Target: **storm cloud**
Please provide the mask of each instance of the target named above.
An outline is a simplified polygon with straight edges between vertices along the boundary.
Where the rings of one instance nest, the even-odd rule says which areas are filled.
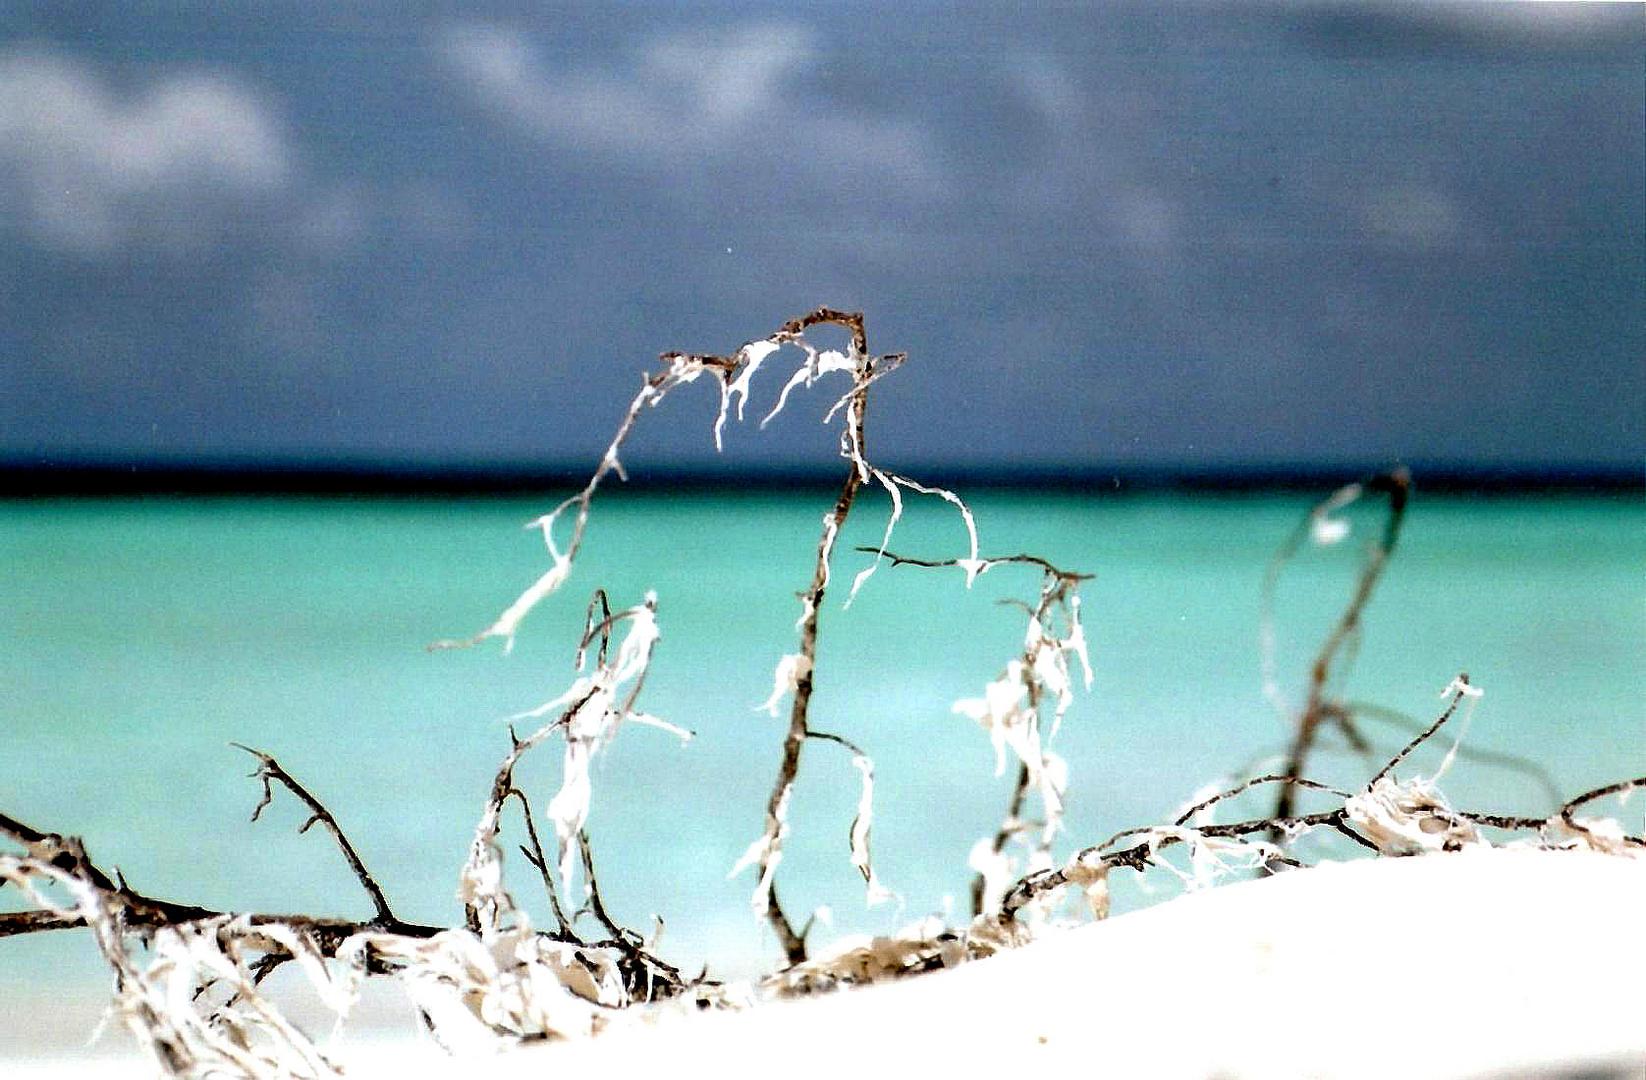
[[[816,303],[864,308],[876,347],[912,353],[873,418],[877,454],[890,463],[952,469],[1309,466],[1401,460],[1510,468],[1637,466],[1646,447],[1646,148],[1641,91],[1646,31],[1628,6],[1313,5],[892,12],[880,7],[571,8],[553,16],[498,5],[416,18],[386,8],[289,23],[266,14],[18,16],[0,54],[0,457],[23,463],[84,460],[569,468],[590,461],[651,358],[664,348],[728,350]],[[727,455],[739,464],[827,464],[833,448],[813,424],[796,417],[766,433],[731,432]],[[636,444],[638,459],[698,470],[715,466],[706,423],[685,415]]]

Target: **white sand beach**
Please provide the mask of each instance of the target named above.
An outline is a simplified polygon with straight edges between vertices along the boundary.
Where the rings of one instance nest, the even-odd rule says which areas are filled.
[[[1021,950],[909,981],[751,1009],[622,1025],[588,1042],[540,1046],[482,1059],[449,1057],[423,1039],[365,1036],[337,1046],[350,1077],[482,1075],[501,1078],[562,1074],[712,1076],[720,1080],[778,1075],[974,1075],[985,1072],[1131,1077],[1413,1077],[1646,1076],[1646,859],[1500,849],[1462,854],[1344,863],[1211,889],[1040,940]],[[9,1077],[143,1075],[147,1070],[137,1052],[111,1054],[127,1036],[112,1030],[97,1056],[41,1057],[8,1062]]]
[[[624,1076],[653,1071],[729,1078],[842,1072],[875,1075],[1071,1074],[1124,1077],[1457,1077],[1646,1074],[1646,859],[1494,849],[1466,854],[1342,863],[1208,890],[1040,941],[1026,948],[938,975],[738,1014],[715,1015],[594,1043],[550,1049],[556,1069],[603,1068]],[[530,1075],[540,1064],[524,1053],[506,1076]]]

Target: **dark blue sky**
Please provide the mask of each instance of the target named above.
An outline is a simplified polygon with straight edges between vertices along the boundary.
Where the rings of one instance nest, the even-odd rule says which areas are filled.
[[[305,21],[294,4],[138,16],[127,4],[39,5],[0,12],[0,457],[16,462],[203,460],[576,467],[591,463],[658,350],[726,350],[819,303],[865,309],[874,348],[911,352],[910,365],[879,388],[870,428],[875,456],[906,468],[1325,466],[1402,459],[1461,467],[1639,466],[1646,455],[1646,25],[1640,5],[1196,6],[729,6],[460,7],[415,17],[398,5],[338,5]],[[631,459],[695,469],[712,463],[712,390],[692,387],[641,433]],[[800,416],[728,433],[728,457],[787,465],[830,462],[833,443]]]

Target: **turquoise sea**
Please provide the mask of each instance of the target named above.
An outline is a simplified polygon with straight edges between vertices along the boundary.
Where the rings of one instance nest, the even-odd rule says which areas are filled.
[[[236,740],[269,751],[334,810],[403,918],[457,923],[456,874],[508,736],[502,718],[558,695],[568,682],[587,595],[598,584],[624,605],[655,589],[663,637],[642,706],[698,734],[688,746],[650,728],[627,727],[597,765],[591,831],[607,905],[632,926],[666,925],[658,950],[686,967],[747,974],[775,949],[746,906],[753,879],[727,880],[727,871],[759,829],[785,723],[758,712],[779,657],[795,648],[794,624],[829,492],[638,494],[601,493],[571,583],[524,622],[517,647],[429,653],[427,642],[477,632],[548,565],[539,538],[519,528],[560,496],[437,499],[251,498],[45,500],[0,502],[0,808],[38,827],[84,836],[95,858],[150,894],[225,908],[369,915],[369,906],[324,834],[297,835],[302,812],[283,795],[256,825],[247,820],[260,792]],[[1385,583],[1372,602],[1346,696],[1428,719],[1459,670],[1485,690],[1466,745],[1535,761],[1565,794],[1646,771],[1646,509],[1639,497],[1428,497],[1418,493]],[[1096,684],[1075,703],[1054,746],[1071,768],[1065,853],[1128,826],[1159,822],[1203,784],[1282,746],[1288,729],[1260,692],[1257,597],[1267,561],[1311,501],[1303,496],[1124,496],[992,490],[972,495],[985,555],[1029,551],[1096,575],[1083,592]],[[819,742],[807,750],[780,881],[791,912],[828,905],[836,933],[883,930],[966,901],[968,848],[998,822],[1008,791],[984,734],[949,706],[981,689],[1021,647],[1022,613],[998,601],[1034,595],[1034,573],[1002,566],[966,591],[957,573],[885,566],[843,611],[844,588],[884,526],[885,498],[861,501],[837,553],[835,587],[823,615],[813,726],[857,740],[878,762],[876,862],[903,903],[867,910],[846,850],[858,776],[839,749]],[[1350,591],[1359,543],[1380,525],[1369,506],[1344,544],[1305,552],[1283,579],[1279,600],[1281,673],[1295,695],[1317,641]],[[0,1005],[102,981],[89,941],[70,933],[0,941]],[[1544,814],[1552,796],[1539,778],[1494,759],[1459,762],[1444,785],[1455,801],[1480,809]],[[946,504],[913,499],[892,548],[933,558],[963,554],[964,532]],[[522,773],[543,801],[557,786],[559,748],[549,746]],[[1338,750],[1310,771],[1352,784],[1369,766]],[[1407,737],[1399,728],[1368,721],[1366,731],[1390,751]],[[527,866],[514,858],[511,881],[541,914]],[[1443,743],[1416,764],[1433,768]]]

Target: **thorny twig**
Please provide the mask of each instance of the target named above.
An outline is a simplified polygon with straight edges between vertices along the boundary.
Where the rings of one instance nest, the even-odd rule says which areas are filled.
[[[0,834],[21,846],[30,856],[79,881],[99,895],[108,909],[119,913],[123,927],[141,933],[161,927],[178,927],[224,917],[230,913],[197,905],[161,900],[133,890],[124,880],[116,881],[92,862],[79,839],[40,831],[0,812]],[[346,937],[369,930],[386,928],[409,937],[431,937],[442,928],[394,920],[389,924],[293,914],[250,913],[241,916],[252,926],[290,926],[313,934],[323,954],[329,955]],[[0,937],[49,930],[85,927],[82,917],[57,915],[52,918],[37,911],[0,913]]]
[[[307,916],[251,914],[243,917],[251,927],[285,928],[308,935],[321,955],[332,955],[348,936],[369,930],[380,930],[411,937],[427,937],[439,932],[438,928],[407,923],[395,916],[382,891],[329,811],[270,755],[236,743],[232,744],[260,759],[254,777],[262,781],[264,794],[251,815],[254,822],[272,800],[272,783],[278,782],[292,792],[311,812],[298,832],[303,833],[319,821],[331,832],[350,867],[374,904],[375,918],[365,923],[336,919],[318,919]],[[86,857],[80,841],[40,833],[0,814],[0,830],[32,851],[56,849],[50,864],[80,880],[101,897],[108,910],[119,912],[122,927],[146,931],[164,927],[182,927],[228,916],[226,912],[157,900],[133,892],[122,879],[113,882]],[[16,917],[0,916],[0,936],[43,929],[85,926],[84,916],[35,912]],[[293,955],[273,936],[262,942],[266,952],[252,967],[252,981],[256,984]]]
[[[263,790],[262,798],[252,811],[251,819],[254,823],[273,800],[272,783],[279,782],[309,808],[310,815],[298,829],[299,834],[305,833],[316,823],[322,824],[332,835],[351,870],[372,901],[376,915],[374,923],[385,926],[391,926],[399,923],[381,889],[329,810],[281,766],[275,758],[264,752],[239,743],[230,744],[255,756],[260,762],[252,777],[261,781]]]

